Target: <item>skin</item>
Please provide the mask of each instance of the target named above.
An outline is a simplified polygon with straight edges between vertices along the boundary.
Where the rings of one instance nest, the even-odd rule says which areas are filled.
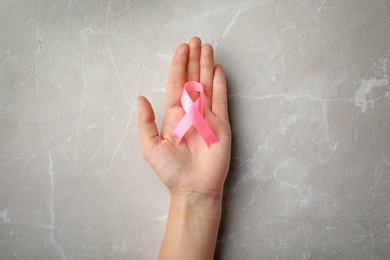
[[[229,167],[231,148],[231,130],[228,115],[226,77],[222,66],[214,64],[213,48],[209,44],[202,45],[201,40],[194,36],[187,44],[182,44],[177,47],[170,68],[166,98],[166,106],[160,134],[155,122],[155,116],[151,105],[145,97],[138,97],[139,113],[138,121],[143,153],[145,158],[169,190],[171,200],[166,230],[160,254],[159,259],[213,259],[221,215],[223,188]],[[188,81],[197,81],[203,85],[205,94],[205,102],[204,117],[217,137],[219,141],[208,147],[195,128],[191,127],[178,145],[176,137],[170,135],[184,114],[181,104],[180,99],[184,84]],[[190,93],[191,97],[195,100],[198,93]]]

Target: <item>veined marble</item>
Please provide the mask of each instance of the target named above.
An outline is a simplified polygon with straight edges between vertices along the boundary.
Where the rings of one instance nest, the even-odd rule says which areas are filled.
[[[386,0],[320,0],[170,1],[1,0],[0,9],[0,259],[156,259],[162,242],[169,203],[169,194],[142,156],[138,134],[136,96],[144,95],[151,99],[158,121],[161,125],[169,64],[176,46],[196,35],[215,48],[216,61],[224,66],[228,79],[229,105],[233,137],[231,167],[225,187],[224,208],[215,259],[390,259],[390,2]]]

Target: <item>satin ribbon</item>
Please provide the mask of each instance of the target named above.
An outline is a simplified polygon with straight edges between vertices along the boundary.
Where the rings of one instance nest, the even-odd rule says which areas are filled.
[[[178,144],[192,125],[196,128],[205,142],[209,147],[212,142],[218,142],[218,140],[205,119],[202,115],[204,111],[204,91],[203,87],[200,83],[193,81],[185,83],[182,93],[181,98],[181,103],[184,110],[186,114],[185,114],[171,134],[171,136],[178,136],[177,142]],[[194,91],[201,93],[194,103],[188,93]]]

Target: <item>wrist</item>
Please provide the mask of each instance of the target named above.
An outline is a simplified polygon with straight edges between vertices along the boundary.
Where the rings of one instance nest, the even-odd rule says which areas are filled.
[[[201,206],[214,207],[221,207],[222,205],[223,192],[206,192],[184,191],[176,191],[170,190],[170,197],[171,203],[176,203],[184,207],[197,207]]]
[[[184,192],[170,191],[171,201],[171,207],[184,216],[188,216],[202,218],[208,218],[213,220],[220,219],[222,208],[222,193],[208,193],[188,192]]]

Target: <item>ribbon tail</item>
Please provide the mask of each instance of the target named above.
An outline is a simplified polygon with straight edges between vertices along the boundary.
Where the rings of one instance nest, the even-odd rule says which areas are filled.
[[[211,129],[209,125],[201,113],[195,106],[196,105],[192,103],[192,105],[187,113],[188,117],[192,122],[192,123],[199,133],[209,148],[212,142],[218,142],[217,138]]]
[[[217,138],[208,124],[204,118],[200,116],[200,112],[197,117],[193,118],[195,119],[195,118],[197,119],[193,121],[194,125],[200,134],[207,145],[209,148],[211,144],[213,142],[218,142],[218,138]]]
[[[191,127],[192,123],[191,119],[187,116],[189,115],[185,115],[180,121],[176,127],[170,135],[171,137],[176,136],[177,136],[177,143],[179,144],[182,139],[187,131]]]

